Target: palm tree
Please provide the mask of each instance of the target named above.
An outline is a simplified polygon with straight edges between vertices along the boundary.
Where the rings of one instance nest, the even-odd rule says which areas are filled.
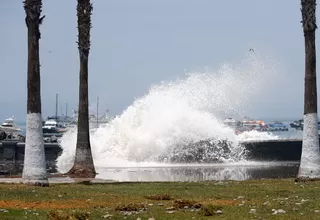
[[[73,166],[68,173],[69,176],[75,178],[94,178],[96,174],[92,156],[91,148],[90,143],[89,124],[88,103],[88,61],[90,46],[90,40],[91,18],[92,11],[93,7],[89,0],[78,0],[77,8],[78,26],[78,45],[80,60],[80,75],[79,98],[78,121],[78,128],[76,150],[75,161]]]
[[[298,179],[312,179],[320,177],[320,156],[319,143],[318,126],[317,103],[317,96],[316,73],[316,60],[315,37],[315,32],[317,28],[316,21],[316,0],[301,0],[301,6],[303,30],[304,34],[305,42],[305,86],[304,109],[304,120],[303,139],[301,161],[298,175]]]
[[[30,184],[40,186],[47,186],[49,185],[47,176],[42,129],[41,103],[40,88],[40,73],[39,50],[39,39],[41,38],[39,27],[44,17],[40,17],[42,10],[42,0],[24,0],[24,7],[26,15],[25,21],[28,31],[28,89],[27,112],[27,122],[26,135],[25,152],[23,174],[23,182],[26,184]]]

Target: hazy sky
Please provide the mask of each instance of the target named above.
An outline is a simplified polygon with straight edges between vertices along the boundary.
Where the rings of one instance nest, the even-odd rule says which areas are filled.
[[[251,116],[264,118],[301,117],[303,113],[304,57],[304,43],[301,25],[300,1],[280,0],[226,0],[222,1],[208,0],[95,0],[92,21],[92,47],[90,53],[89,69],[90,103],[95,104],[97,95],[99,96],[101,109],[109,108],[112,114],[119,114],[138,97],[146,93],[150,85],[165,80],[172,80],[184,74],[185,70],[198,70],[204,67],[216,69],[224,62],[239,63],[251,47],[257,49],[261,55],[270,56],[279,63],[278,71],[281,72],[281,80],[274,79],[275,84],[262,94],[260,98],[252,101],[254,108],[250,110]],[[41,28],[42,37],[40,43],[43,116],[53,115],[55,111],[55,94],[59,93],[62,108],[68,102],[70,111],[75,108],[78,101],[78,78],[79,68],[77,44],[76,0],[43,0],[43,13],[46,17]],[[25,16],[22,0],[2,0],[0,8],[0,74],[1,78],[0,95],[0,120],[15,114],[18,121],[24,121],[26,116],[27,38],[27,30],[25,24]]]

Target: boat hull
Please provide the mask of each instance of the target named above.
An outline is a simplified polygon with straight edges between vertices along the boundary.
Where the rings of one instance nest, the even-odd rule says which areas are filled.
[[[10,127],[6,127],[0,126],[0,131],[4,131],[6,133],[16,133],[21,132],[21,129],[19,128]]]

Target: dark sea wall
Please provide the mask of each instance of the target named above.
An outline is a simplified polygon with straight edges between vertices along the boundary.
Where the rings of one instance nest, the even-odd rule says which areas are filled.
[[[275,140],[271,141],[261,141],[241,142],[246,151],[246,155],[248,160],[269,161],[299,161],[301,156],[302,142],[301,140]],[[208,152],[221,152],[225,154],[231,154],[234,152],[230,152],[226,142],[218,142],[202,141],[192,145],[184,146],[176,157],[172,157],[168,162],[177,163],[215,163],[220,162],[219,159],[208,156]],[[11,141],[2,141],[0,144],[0,170],[8,170],[11,172],[21,171],[23,166],[25,143],[21,143],[17,141],[9,140]],[[56,172],[55,162],[62,150],[57,143],[45,143],[45,154],[48,172]]]
[[[17,141],[11,140],[7,141],[2,141],[0,144],[0,174],[5,171],[11,173],[9,174],[21,173],[23,168],[24,154],[25,147],[25,143],[21,143]],[[47,168],[48,172],[52,173],[56,172],[56,160],[60,153],[62,152],[60,146],[56,143],[46,143],[44,144],[45,150],[45,155],[47,164]]]
[[[247,159],[262,161],[300,161],[302,149],[302,140],[274,140],[272,141],[249,142],[243,143],[243,144],[248,152],[247,155]]]

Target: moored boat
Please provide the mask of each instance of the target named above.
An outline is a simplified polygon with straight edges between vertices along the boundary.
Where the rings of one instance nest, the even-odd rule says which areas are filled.
[[[58,132],[63,133],[67,131],[67,127],[62,123],[60,121],[53,117],[48,117],[48,118],[45,122],[44,127],[43,125],[43,129],[53,129],[53,128],[57,130]]]
[[[303,130],[304,123],[303,119],[300,119],[300,120],[292,122],[291,124],[290,122],[290,127],[293,128],[297,129],[298,130]],[[318,129],[320,132],[320,121],[318,118]]]
[[[235,120],[232,118],[228,118],[223,121],[224,124],[234,129],[236,134],[239,134],[248,131],[270,132],[287,131],[289,130],[289,126],[279,121],[276,121],[272,123],[267,123],[262,120],[256,120],[246,117],[242,120],[238,120],[240,121]]]
[[[0,126],[0,130],[5,132],[8,133],[14,133],[21,132],[21,128],[20,128],[15,124],[14,120],[14,116],[13,115],[12,117],[5,119],[3,123]]]
[[[283,122],[276,121],[273,123],[267,124],[267,131],[287,131],[289,130],[288,126],[282,123]]]
[[[236,134],[239,134],[246,131],[253,131],[251,130],[260,131],[266,131],[267,127],[266,123],[264,121],[260,120],[254,120],[247,117],[246,117],[242,120],[236,120],[232,118],[228,118],[223,121],[223,122],[225,125],[234,129]]]

